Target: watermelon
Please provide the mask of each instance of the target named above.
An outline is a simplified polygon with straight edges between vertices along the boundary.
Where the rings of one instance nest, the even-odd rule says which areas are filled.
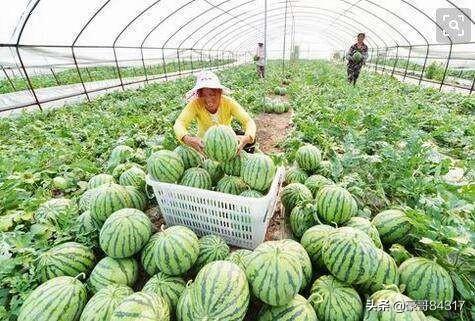
[[[154,293],[164,298],[169,302],[169,306],[171,311],[175,310],[179,299],[181,295],[185,290],[186,286],[185,282],[182,278],[178,277],[170,276],[160,272],[150,278],[144,286],[141,292],[150,293]]]
[[[276,168],[272,159],[268,156],[264,154],[250,154],[244,161],[242,165],[241,172],[241,176],[246,183],[253,189],[264,192],[268,190],[271,185],[274,178],[276,172]]]
[[[124,258],[129,257],[139,252],[148,241],[152,232],[152,223],[146,214],[136,209],[121,209],[121,210],[114,212],[105,222],[100,232],[99,240],[101,249],[109,256],[113,258]]]
[[[239,195],[245,197],[258,198],[263,197],[263,196],[260,192],[253,190],[246,190]]]
[[[250,255],[252,255],[252,251],[245,249],[239,249],[230,253],[226,259],[227,260],[236,264],[244,271],[245,271],[248,264]]]
[[[377,264],[376,272],[369,280],[362,284],[362,289],[369,293],[373,293],[380,290],[384,289],[388,285],[399,285],[399,277],[398,268],[393,258],[388,254],[382,250],[377,249],[378,255],[378,266]]]
[[[315,198],[317,194],[320,189],[325,186],[334,184],[335,183],[331,180],[321,175],[315,174],[317,175],[312,175],[305,180],[304,184],[312,193]]]
[[[206,159],[203,163],[203,168],[209,173],[213,183],[213,185],[217,183],[223,176],[223,171],[220,164],[218,162],[208,159]]]
[[[284,183],[286,184],[295,183],[299,183],[304,184],[305,182],[308,178],[308,176],[305,171],[302,170],[296,166],[295,166],[288,168],[285,174]]]
[[[267,305],[264,306],[259,313],[257,320],[258,321],[318,321],[316,314],[311,304],[302,296],[297,294],[291,301],[284,305],[275,307]]]
[[[232,176],[225,175],[222,179],[219,180],[216,187],[216,191],[224,193],[238,195],[240,194],[249,188],[248,186],[240,177]]]
[[[134,151],[131,147],[124,145],[118,145],[112,150],[108,160],[108,168],[111,169],[115,167],[119,164],[124,163],[131,159],[134,153]]]
[[[39,223],[51,225],[57,227],[64,227],[70,224],[71,220],[75,219],[78,215],[78,209],[75,203],[69,199],[63,198],[53,198],[41,204],[36,211],[34,216],[35,220]]]
[[[146,320],[155,321],[170,321],[170,311],[168,301],[162,297],[154,293],[136,292],[127,297],[117,306],[112,315],[109,321],[142,321]]]
[[[221,164],[221,168],[222,168],[225,174],[235,176],[240,176],[241,172],[242,165],[248,155],[245,151],[240,151],[240,153],[232,158],[228,161]]]
[[[180,156],[183,162],[185,170],[192,167],[197,167],[202,165],[203,164],[203,160],[204,158],[199,152],[192,148],[184,145],[179,145],[181,146],[176,147],[174,151],[176,153]]]
[[[395,243],[404,244],[409,240],[409,235],[412,229],[412,225],[409,218],[405,214],[403,211],[396,209],[392,209],[383,211],[378,214],[373,218],[372,222],[378,231],[381,239],[384,244],[391,244]]]
[[[85,211],[85,212],[76,218],[75,229],[75,231],[79,234],[91,234],[99,232],[100,228],[100,224],[99,224],[91,217],[90,212],[91,211]]]
[[[82,273],[88,274],[94,266],[95,262],[95,257],[93,251],[87,247],[79,243],[73,242],[67,242],[56,246],[41,254],[38,259],[36,272],[42,282],[44,282],[55,277],[62,276],[70,276],[75,277]]]
[[[195,321],[193,318],[191,308],[191,290],[192,288],[190,284],[188,284],[179,299],[176,308],[176,320],[179,321]]]
[[[274,89],[274,94],[277,95],[283,96],[286,95],[287,91],[285,87],[276,86]]]
[[[192,230],[183,226],[172,226],[157,233],[156,245],[155,262],[156,266],[164,273],[174,276],[180,275],[186,273],[195,263],[199,253],[199,243],[198,238]]]
[[[112,176],[117,180],[119,180],[121,175],[126,171],[133,167],[136,167],[141,169],[141,166],[135,163],[131,162],[129,162],[125,163],[119,164],[113,168],[112,172]]]
[[[360,63],[363,59],[363,55],[359,51],[355,51],[352,57],[354,62],[356,63]]]
[[[78,279],[68,276],[58,276],[42,284],[30,293],[19,310],[18,321],[78,321],[82,311],[87,301],[87,294],[86,287]]]
[[[110,257],[106,257],[100,260],[91,273],[88,282],[91,288],[94,293],[101,289],[113,284],[122,285],[126,285],[132,287],[135,283],[138,277],[138,264],[133,258],[115,259]]]
[[[358,208],[356,201],[350,193],[345,189],[339,186],[334,185],[332,186],[325,186],[316,194],[316,200],[318,215],[325,223],[330,223],[343,224],[349,221],[351,217],[356,216]]]
[[[140,260],[141,258],[141,263],[144,269],[147,273],[147,274],[151,276],[159,272],[158,266],[157,266],[155,262],[155,258],[157,251],[157,240],[158,240],[160,236],[156,233],[151,236],[148,242],[143,248],[142,250]]]
[[[319,174],[320,174],[325,177],[332,177],[333,175],[333,166],[331,162],[327,160],[324,160],[320,162],[320,166],[317,172]]]
[[[118,210],[125,208],[130,208],[132,205],[132,201],[129,194],[128,190],[124,187],[120,185],[116,184],[105,184],[98,188],[92,197],[89,209],[92,218],[97,222],[102,224],[111,214]]]
[[[133,186],[141,190],[145,189],[146,185],[145,179],[146,175],[146,173],[140,168],[136,166],[134,166],[129,169],[126,170],[120,175],[119,180],[120,185],[127,186]]]
[[[93,188],[95,189],[89,189],[84,192],[81,196],[79,200],[79,208],[81,211],[85,211],[89,209],[91,201],[95,192],[97,189]]]
[[[301,290],[303,290],[310,284],[312,277],[312,263],[310,258],[304,247],[299,243],[293,240],[289,239],[284,239],[280,241],[284,244],[289,253],[291,253],[295,255],[301,265],[303,274],[302,282],[301,286]]]
[[[134,186],[124,186],[124,187],[127,191],[130,197],[131,201],[131,206],[129,207],[134,208],[143,211],[147,208],[148,204],[148,200],[147,196],[145,192]]]
[[[374,243],[377,248],[381,249],[383,248],[379,235],[378,231],[374,225],[368,219],[360,217],[352,217],[346,224],[346,226],[353,227],[358,229],[364,232],[372,239]]]
[[[203,189],[210,189],[212,185],[212,180],[210,174],[204,169],[196,167],[191,167],[185,171],[181,180],[180,184],[183,185]]]
[[[239,321],[243,320],[246,314],[249,303],[250,296],[248,283],[245,273],[234,263],[227,261],[214,261],[204,266],[197,275],[193,284],[190,295],[191,311],[193,316],[193,320],[209,320],[232,321]]]
[[[405,284],[405,292],[412,300],[425,300],[439,304],[452,301],[454,294],[454,287],[449,273],[441,266],[432,260],[420,257],[413,257],[403,262],[399,267],[400,280],[401,284]]]
[[[185,169],[182,159],[178,154],[172,151],[164,150],[160,150],[153,153],[149,158],[147,162],[147,170],[148,174],[150,174],[152,178],[158,181],[168,183],[175,183],[179,181],[183,174]]]
[[[277,102],[279,103],[274,103],[273,107],[273,111],[278,114],[281,114],[287,112],[289,110],[290,106],[288,103],[282,102]]]
[[[363,314],[363,305],[359,295],[355,290],[348,285],[338,280],[331,275],[324,275],[315,280],[310,291],[311,295],[309,301],[313,307],[319,320],[334,321],[361,321]]]
[[[93,175],[95,176],[91,177],[88,183],[88,189],[93,189],[101,186],[102,185],[112,183],[116,183],[116,182],[113,176],[108,174],[102,173],[101,174]]]
[[[201,269],[205,265],[208,263],[219,260],[224,260],[229,254],[230,250],[228,246],[224,240],[220,237],[216,235],[206,235],[199,239],[199,254],[197,259],[195,263],[195,270],[197,271]]]
[[[310,203],[305,203],[298,205],[292,209],[290,216],[290,226],[294,236],[299,239],[301,238],[305,231],[316,224],[315,218],[313,218],[317,216],[316,210],[316,206]]]
[[[406,250],[404,246],[396,243],[390,247],[389,252],[391,256],[395,261],[398,266],[403,262],[408,259],[412,257],[413,257],[411,253]]]
[[[331,231],[326,238],[323,248],[323,261],[328,270],[336,277],[340,280],[349,284],[360,284],[369,280],[375,274],[378,261],[378,254],[377,249],[374,245],[373,241],[363,232],[357,229],[350,227],[342,227]]]
[[[312,227],[305,231],[301,239],[301,243],[309,255],[315,270],[320,270],[324,268],[324,264],[322,254],[322,250],[327,236],[334,228],[328,225],[317,225]]]
[[[110,285],[98,291],[87,303],[82,313],[79,321],[109,321],[111,318],[114,311],[119,304],[127,297],[134,293],[130,287],[122,285]]]
[[[320,164],[322,160],[321,151],[315,146],[309,144],[302,146],[297,150],[296,155],[296,161],[299,167],[303,170],[309,173],[314,173],[320,168]]]
[[[252,287],[253,294],[262,301],[270,305],[277,306],[289,303],[299,291],[301,289],[303,274],[301,263],[297,260],[295,254],[289,251],[285,244],[279,241],[268,241],[261,244],[255,249],[247,267],[246,272],[249,281]]]
[[[369,301],[374,308],[365,310],[364,320],[387,321],[385,320],[392,321],[406,320],[415,321],[425,321],[427,320],[423,312],[417,309],[410,310],[402,307],[410,307],[413,301],[414,300],[392,289],[384,289],[386,290],[381,290],[374,293],[370,296]],[[386,307],[388,308],[381,308]]]
[[[292,209],[296,206],[306,201],[310,201],[313,199],[311,191],[304,185],[299,183],[291,183],[283,188],[281,194],[281,201],[287,213],[291,213]]]
[[[206,132],[203,139],[204,147],[204,151],[207,156],[211,159],[215,161],[222,162],[226,162],[232,159],[236,154],[238,146],[238,140],[236,135],[230,126],[223,125],[218,125],[214,126],[211,126]]]

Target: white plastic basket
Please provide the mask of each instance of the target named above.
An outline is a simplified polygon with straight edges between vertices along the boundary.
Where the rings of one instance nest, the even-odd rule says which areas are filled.
[[[152,186],[160,209],[168,226],[181,225],[189,227],[199,236],[213,234],[221,236],[228,244],[237,246],[242,248],[253,249],[263,242],[268,225],[273,213],[278,199],[278,195],[284,176],[284,167],[279,167],[267,195],[260,198],[244,197],[174,184],[159,182],[147,176],[146,180],[148,185]]]

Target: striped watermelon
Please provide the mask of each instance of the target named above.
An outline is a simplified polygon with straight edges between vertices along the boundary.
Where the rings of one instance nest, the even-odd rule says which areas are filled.
[[[373,225],[377,228],[381,239],[384,244],[388,244],[397,243],[402,244],[406,243],[409,239],[409,235],[412,229],[412,225],[409,218],[405,214],[403,211],[396,209],[389,209],[381,212],[374,217],[372,221]]]
[[[304,184],[312,193],[314,197],[315,197],[320,189],[325,186],[334,184],[335,183],[331,180],[321,175],[316,174],[318,175],[312,175],[305,180]]]
[[[379,308],[368,309],[365,311],[364,320],[387,321],[385,320],[392,321],[406,320],[413,321],[426,321],[427,319],[422,311],[415,309],[411,311],[408,309],[400,309],[403,307],[410,307],[414,299],[408,297],[392,289],[384,289],[386,290],[381,290],[372,294],[369,300],[374,307],[380,306],[381,307],[389,307],[386,309],[382,308],[378,309]]]
[[[281,201],[285,209],[286,213],[291,213],[292,209],[299,204],[305,201],[310,201],[313,199],[311,191],[304,185],[299,183],[291,183],[283,188],[281,194]]]
[[[320,167],[317,172],[318,173],[325,177],[332,177],[333,175],[333,166],[331,162],[327,160],[324,160],[320,162]]]
[[[221,164],[221,168],[222,168],[225,174],[235,176],[240,176],[241,172],[242,165],[248,155],[245,151],[240,151],[240,153],[232,158],[228,161]]]
[[[285,87],[282,87],[278,86],[274,88],[274,94],[282,96],[286,95],[287,91]]]
[[[75,203],[69,199],[63,198],[53,198],[41,204],[36,211],[34,217],[36,222],[44,224],[52,225],[56,227],[64,227],[70,224],[71,220],[75,219],[78,215],[78,209]]]
[[[420,257],[414,257],[405,261],[399,266],[400,282],[401,284],[405,284],[405,292],[412,300],[426,300],[430,302],[442,303],[449,302],[453,301],[454,289],[450,274],[441,266],[434,261]]]
[[[182,278],[178,277],[170,276],[160,272],[150,278],[144,286],[142,291],[146,293],[154,293],[166,299],[169,303],[170,311],[174,311],[177,305],[179,299],[182,294],[185,290],[186,286],[185,282]]]
[[[290,107],[290,105],[288,103],[284,102],[277,102],[279,103],[274,103],[273,108],[273,112],[277,113],[278,114],[284,113],[288,111]]]
[[[239,321],[243,320],[246,314],[249,303],[250,295],[248,282],[245,274],[236,264],[226,261],[215,261],[204,266],[197,275],[191,290],[190,298],[193,320],[209,320],[232,321]]]
[[[132,201],[129,194],[128,190],[124,187],[120,185],[116,184],[105,184],[98,188],[94,194],[91,201],[89,209],[92,218],[97,222],[103,223],[111,214],[118,210],[125,208],[130,208],[132,205]]]
[[[309,300],[314,309],[319,320],[332,321],[361,321],[363,314],[363,305],[359,295],[353,288],[330,275],[324,275],[315,280],[310,291],[311,295]]]
[[[287,249],[289,253],[295,254],[302,268],[303,275],[301,287],[301,290],[303,290],[310,284],[312,277],[312,265],[311,260],[308,254],[304,248],[301,244],[293,240],[289,239],[283,239],[281,241]]]
[[[377,248],[381,249],[383,248],[379,235],[378,231],[374,225],[368,219],[361,217],[352,217],[346,224],[346,226],[356,228],[364,232],[372,239],[374,243]]]
[[[399,285],[399,277],[398,268],[393,258],[388,254],[382,250],[377,249],[378,255],[378,266],[377,264],[376,272],[369,280],[362,284],[362,289],[369,293],[373,293],[377,291],[381,290],[385,288],[385,286],[393,284],[397,286]]]
[[[192,285],[188,284],[179,299],[176,308],[176,320],[179,321],[195,321],[193,318],[191,308],[191,293]]]
[[[268,156],[264,154],[250,154],[244,161],[242,165],[241,172],[241,176],[246,183],[253,189],[264,192],[268,190],[271,185],[274,178],[276,172],[276,168],[272,159]]]
[[[29,294],[19,311],[18,321],[78,321],[82,311],[87,301],[87,295],[86,288],[80,281],[75,278],[67,276],[61,276],[52,279],[42,284]]]
[[[75,277],[82,273],[88,274],[94,266],[95,258],[93,251],[87,247],[79,243],[73,242],[66,242],[50,249],[39,256],[37,266],[36,272],[42,282],[44,282],[55,277],[62,276],[70,276]]]
[[[323,261],[322,252],[323,247],[327,236],[334,228],[328,225],[316,225],[306,230],[301,239],[301,243],[309,255],[315,270],[322,270],[325,266]]]
[[[294,166],[287,169],[285,174],[284,183],[286,184],[295,183],[299,183],[304,184],[308,177],[307,173],[296,166]]]
[[[90,214],[90,211],[85,211],[85,212],[76,218],[75,229],[75,231],[79,234],[91,234],[98,233],[100,229],[100,224],[99,224],[93,219],[92,218]]]
[[[170,321],[170,311],[168,301],[162,297],[154,293],[136,292],[125,298],[117,307],[114,311],[110,321],[143,321],[147,320],[154,321]]]
[[[81,211],[85,211],[89,209],[92,198],[94,194],[97,189],[93,188],[95,189],[89,189],[84,192],[81,196],[79,200],[79,208]]]
[[[156,266],[164,273],[175,276],[186,273],[194,264],[199,254],[199,243],[198,238],[192,230],[183,226],[172,226],[157,233],[155,260]]]
[[[302,146],[297,150],[296,155],[296,161],[299,167],[305,171],[309,173],[313,173],[319,169],[321,161],[322,161],[321,152],[318,148],[312,145],[308,144],[303,146]]]
[[[130,197],[131,201],[131,208],[134,208],[143,211],[147,208],[148,204],[148,200],[147,196],[144,191],[141,190],[134,186],[124,186],[124,187],[127,191]]]
[[[239,249],[230,253],[226,259],[227,260],[236,264],[244,271],[245,271],[247,266],[248,266],[250,255],[252,255],[252,251],[245,249]]]
[[[208,159],[206,159],[203,164],[203,168],[209,173],[213,183],[213,185],[217,183],[223,176],[224,174],[220,164],[218,162]]]
[[[275,307],[266,305],[262,308],[258,316],[257,321],[318,321],[316,314],[312,306],[305,298],[300,295],[296,295],[291,301],[284,305]]]
[[[141,258],[141,263],[144,269],[147,273],[147,274],[151,276],[159,272],[158,266],[157,266],[155,262],[155,258],[157,251],[157,244],[158,244],[157,240],[158,240],[160,236],[156,233],[151,236],[147,244],[144,246],[142,250],[140,260]]]
[[[199,152],[192,148],[184,145],[179,145],[181,146],[176,147],[174,151],[176,153],[180,156],[183,162],[185,170],[192,167],[197,167],[202,165],[203,163],[204,158]]]
[[[130,159],[134,153],[134,150],[130,147],[126,145],[118,145],[112,150],[110,155],[109,158],[109,163],[114,163],[116,164],[123,163]]]
[[[289,303],[299,291],[301,287],[303,276],[302,267],[300,263],[296,258],[295,254],[289,251],[285,244],[279,241],[268,241],[259,245],[254,251],[250,259],[246,272],[249,281],[252,287],[254,295],[267,304],[275,306],[282,305]]]
[[[116,183],[116,182],[113,176],[108,174],[102,173],[101,174],[93,175],[95,176],[91,177],[88,183],[88,189],[93,189],[101,186],[105,184]]]
[[[398,266],[403,262],[408,259],[412,257],[413,257],[411,253],[406,250],[404,246],[396,243],[390,247],[389,252],[391,256],[395,261]]]
[[[209,128],[206,132],[203,139],[204,147],[204,151],[207,156],[211,159],[220,162],[224,162],[228,161],[235,156],[237,151],[238,145],[238,140],[236,135],[231,127],[223,125],[217,125]]]
[[[139,190],[143,190],[146,186],[145,177],[146,177],[146,173],[140,168],[136,166],[134,166],[129,169],[126,170],[120,175],[119,180],[120,185],[127,186],[133,186],[139,189]]]
[[[216,188],[216,191],[229,194],[238,195],[245,191],[245,190],[249,189],[249,187],[240,177],[232,176],[225,175],[222,179],[218,181]]]
[[[205,189],[210,189],[212,185],[212,180],[210,174],[204,169],[196,167],[191,167],[185,171],[180,183],[182,185],[198,188]]]
[[[323,261],[328,270],[336,277],[340,280],[349,284],[360,284],[369,280],[375,274],[378,261],[378,254],[377,249],[374,245],[373,241],[363,232],[357,229],[349,227],[341,227],[330,232],[326,238],[323,248]]]
[[[290,225],[293,233],[296,238],[300,239],[306,230],[313,226],[317,223],[314,217],[317,217],[316,208],[315,204],[307,203],[305,203],[298,205],[292,209],[289,220],[290,220]]]
[[[111,285],[104,288],[99,291],[89,300],[84,309],[82,313],[79,321],[109,321],[111,318],[114,311],[119,304],[127,297],[134,293],[130,287],[122,285]]]
[[[203,266],[211,262],[220,260],[224,260],[229,254],[230,250],[228,246],[224,240],[220,237],[216,235],[206,235],[199,239],[199,254],[194,266],[196,271],[200,270]]]
[[[135,283],[138,277],[138,264],[133,258],[115,259],[110,257],[106,257],[100,260],[91,273],[88,282],[91,288],[94,293],[101,289],[113,284],[122,285],[126,285],[132,287]]]
[[[113,168],[112,172],[112,176],[117,180],[119,180],[122,173],[133,167],[137,167],[140,168],[142,167],[138,164],[131,162],[127,162],[125,163],[119,164]]]
[[[183,174],[185,169],[182,159],[178,154],[172,151],[164,150],[160,150],[153,153],[149,158],[147,162],[147,170],[148,174],[150,174],[152,178],[158,181],[168,183],[175,183],[179,181]]]
[[[139,252],[148,241],[152,232],[152,224],[148,216],[139,210],[135,209],[121,209],[121,210],[114,212],[105,222],[100,232],[99,240],[101,249],[109,256],[113,258],[124,258],[129,257]]]
[[[322,219],[324,222],[328,223],[345,224],[351,217],[356,216],[358,209],[356,201],[350,193],[344,188],[335,185],[333,186],[325,186],[317,193],[316,198],[318,217]]]
[[[253,190],[246,190],[240,194],[240,196],[247,197],[258,198],[263,197],[263,194],[257,191]]]

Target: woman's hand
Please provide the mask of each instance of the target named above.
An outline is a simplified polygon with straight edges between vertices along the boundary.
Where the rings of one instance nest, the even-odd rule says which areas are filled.
[[[238,135],[239,145],[238,144],[237,155],[244,147],[244,146],[253,142],[252,138],[248,135],[244,135],[242,136]]]
[[[187,135],[185,135],[182,140],[184,144],[185,144],[196,150],[202,154],[204,154],[204,145],[202,139],[198,137]]]

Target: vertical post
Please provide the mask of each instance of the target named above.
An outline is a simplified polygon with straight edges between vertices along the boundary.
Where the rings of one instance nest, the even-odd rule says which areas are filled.
[[[384,54],[385,52],[385,57],[384,55],[382,66],[383,66],[382,73],[383,75],[385,71],[385,70],[387,55],[388,51],[388,47],[385,47]]]
[[[267,68],[267,53],[268,41],[267,37],[268,21],[268,0],[265,0],[264,17],[264,60],[264,68]],[[264,78],[267,73],[268,72],[264,73]]]
[[[284,24],[284,30],[283,41],[283,45],[282,64],[282,77],[284,76],[285,72],[285,63],[286,45],[286,39],[287,21],[287,16],[288,4],[288,0],[286,0],[285,5]]]
[[[141,58],[142,62],[143,70],[145,76],[145,80],[148,85],[149,83],[148,77],[147,73],[147,70],[145,65],[144,58],[143,48],[141,45],[140,49],[141,53]]]
[[[376,47],[376,56],[375,69],[374,69],[376,73],[378,64],[379,58],[379,47]]]
[[[86,66],[85,69],[87,73],[90,80],[91,81],[93,81],[93,79],[88,68]]]
[[[122,90],[125,90],[120,69],[118,62],[116,51],[115,45],[114,47],[113,45],[113,50],[115,62],[117,69],[118,75],[120,82],[120,83]]]
[[[42,111],[41,103],[40,103],[35,91],[33,87],[29,76],[27,72],[22,58],[19,50],[19,46],[17,43],[15,47],[16,48],[16,52],[20,62],[22,68],[24,73],[27,80],[28,85],[34,97],[36,103],[41,111]]]
[[[190,59],[191,73],[193,76],[193,69],[194,71],[193,62],[192,54],[193,56],[193,51],[190,51]]]
[[[166,65],[166,62],[164,52],[164,48],[162,48],[162,64],[165,77],[165,80],[168,80]]]
[[[178,65],[179,75],[181,75],[181,66],[180,59],[179,50],[177,49],[176,51],[177,55],[177,59]]]
[[[419,77],[418,85],[420,85],[422,81],[422,79],[424,75],[425,70],[428,57],[429,51],[429,44],[427,44],[426,51],[426,53],[423,65],[421,72],[420,79]]]
[[[2,70],[11,86],[14,91],[16,91],[16,89],[11,79],[6,71],[2,65]]]
[[[409,63],[412,50],[412,44],[411,46],[410,44],[409,49],[408,55],[406,63],[405,68],[403,79],[403,81],[405,80],[407,73],[407,71]]]
[[[444,84],[444,83],[446,76],[450,61],[452,52],[453,43],[452,42],[450,43],[449,52],[446,63],[442,80],[440,84],[439,91],[441,91]]]
[[[50,67],[50,70],[57,84],[57,85],[61,85],[60,81],[59,80],[52,67]]]
[[[399,56],[398,58],[398,51],[399,45],[397,45],[396,48],[396,53],[395,62],[394,62],[391,74],[392,77],[394,74],[395,70],[398,60]]]
[[[72,55],[75,65],[77,73],[78,73],[79,79],[82,85],[84,93],[85,94],[88,101],[89,102],[91,101],[84,82],[82,76],[76,57],[74,49],[74,45],[72,45],[71,48]]]
[[[475,75],[472,81],[472,83],[469,94],[471,95],[474,89],[475,81]]]

